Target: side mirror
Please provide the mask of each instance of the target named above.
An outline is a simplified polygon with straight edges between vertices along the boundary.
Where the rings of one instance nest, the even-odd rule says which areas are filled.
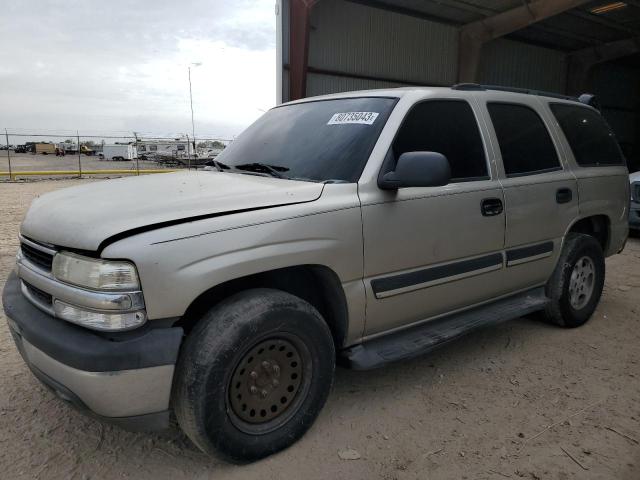
[[[432,152],[408,152],[401,154],[397,162],[395,171],[386,173],[378,182],[379,189],[388,190],[396,190],[400,188],[417,187],[430,187],[447,185],[450,181],[451,177],[450,165],[446,157],[440,153]]]

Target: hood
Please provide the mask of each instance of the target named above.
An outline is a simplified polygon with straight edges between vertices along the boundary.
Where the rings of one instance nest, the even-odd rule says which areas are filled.
[[[629,179],[630,183],[639,182],[640,182],[640,171],[639,171],[629,175]]]
[[[155,174],[89,183],[44,194],[35,200],[28,211],[21,228],[21,233],[29,238],[54,245],[92,251],[97,251],[103,241],[115,235],[131,230],[200,217],[311,201],[318,199],[322,192],[323,184],[288,180],[259,176],[201,171]]]

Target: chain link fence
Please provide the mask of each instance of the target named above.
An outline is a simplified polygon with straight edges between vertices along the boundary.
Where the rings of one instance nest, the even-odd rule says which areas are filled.
[[[13,132],[5,129],[0,140],[0,181],[11,181],[35,178],[80,178],[88,176],[108,177],[168,172],[180,169],[196,169],[206,167],[231,142],[227,139],[213,138],[192,138],[188,135],[173,137],[145,136],[136,133],[117,135],[99,135],[51,133],[33,132]]]

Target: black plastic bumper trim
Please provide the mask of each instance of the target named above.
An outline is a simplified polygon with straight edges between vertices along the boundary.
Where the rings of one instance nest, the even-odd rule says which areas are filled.
[[[175,364],[183,335],[183,329],[178,327],[166,328],[150,328],[140,332],[135,330],[108,337],[51,316],[32,305],[22,294],[20,288],[20,280],[13,271],[6,281],[2,297],[5,313],[13,322],[12,327],[30,343],[61,363],[84,371],[103,372],[127,370]]]

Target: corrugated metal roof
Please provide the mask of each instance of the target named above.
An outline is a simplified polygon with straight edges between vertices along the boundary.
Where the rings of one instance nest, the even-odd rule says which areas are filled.
[[[599,15],[591,13],[592,8],[611,2],[604,0],[591,2],[567,12],[534,24],[526,28],[513,33],[506,37],[565,51],[571,51],[599,44],[640,35],[640,0],[628,0],[626,7]],[[350,0],[376,7],[397,11],[407,14],[424,15],[455,25],[461,25],[486,18],[507,10],[521,6],[525,0]]]
[[[437,85],[449,85],[456,82],[458,37],[457,29],[451,26],[356,4],[337,0],[322,0],[312,10],[309,55],[309,66],[314,68],[364,76],[370,75],[392,80]]]
[[[318,95],[330,92],[378,88],[408,84],[433,85],[451,85],[457,82],[458,40],[458,27],[375,8],[369,8],[358,3],[335,0],[323,0],[312,9],[308,62],[307,95]],[[504,85],[560,92],[564,92],[566,79],[566,60],[563,52],[515,41],[500,39],[484,46],[479,77],[483,83]]]
[[[499,39],[485,45],[483,48],[479,73],[479,83],[527,88],[555,92],[563,92],[565,88],[567,67],[565,54],[557,51],[506,39]]]
[[[307,96],[311,97],[321,95],[340,92],[375,89],[401,87],[405,85],[399,83],[371,80],[356,78],[339,77],[321,74],[309,73],[307,77]]]

